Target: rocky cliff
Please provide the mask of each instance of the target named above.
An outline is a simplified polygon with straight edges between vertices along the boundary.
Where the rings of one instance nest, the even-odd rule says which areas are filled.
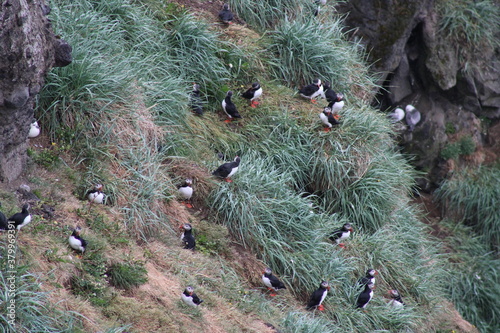
[[[486,45],[464,62],[462,50],[464,46],[442,36],[439,25],[439,14],[434,0],[381,0],[375,1],[351,0],[337,6],[337,10],[346,15],[347,28],[351,30],[351,37],[364,45],[369,53],[374,72],[380,73],[379,84],[383,87],[378,94],[374,104],[384,111],[409,104],[415,105],[422,115],[422,120],[411,134],[405,130],[400,138],[406,152],[416,155],[415,165],[428,175],[419,182],[422,190],[429,190],[436,186],[449,170],[449,165],[439,154],[445,146],[458,138],[466,136],[472,138],[476,145],[475,161],[480,164],[485,158],[482,148],[488,141],[488,133],[481,119],[496,122],[500,116],[500,57],[493,47]]]
[[[22,172],[26,163],[26,144],[29,130],[33,117],[33,109],[35,98],[43,86],[45,76],[51,67],[62,67],[71,63],[71,46],[53,33],[50,21],[47,17],[51,9],[42,1],[7,0],[2,2],[0,12],[0,139],[0,181],[11,181],[17,178]]]

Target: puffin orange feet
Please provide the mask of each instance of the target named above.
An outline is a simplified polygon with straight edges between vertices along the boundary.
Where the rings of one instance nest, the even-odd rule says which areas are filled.
[[[193,205],[190,203],[185,203],[186,207],[189,208],[193,208]]]
[[[230,123],[232,120],[228,118],[229,119],[224,120],[224,123]]]
[[[225,181],[229,183],[233,182],[231,179],[227,178],[225,178]]]
[[[346,247],[344,243],[340,243],[338,244],[341,248],[345,249]]]
[[[321,304],[316,308],[320,311],[324,311],[325,309],[323,305],[324,304]]]
[[[316,104],[317,103],[315,99],[311,99],[311,103]]]
[[[325,132],[330,132],[331,128],[327,127],[322,130]]]

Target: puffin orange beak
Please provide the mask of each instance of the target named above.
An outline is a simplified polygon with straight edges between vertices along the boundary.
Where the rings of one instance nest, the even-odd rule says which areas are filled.
[[[182,230],[184,229],[182,224],[181,226],[180,224],[179,229]]]
[[[351,232],[354,232],[353,228],[352,227],[348,230]]]
[[[327,290],[330,291],[331,287],[329,286],[328,285]]]
[[[378,275],[379,274],[378,271],[375,271],[374,275]]]

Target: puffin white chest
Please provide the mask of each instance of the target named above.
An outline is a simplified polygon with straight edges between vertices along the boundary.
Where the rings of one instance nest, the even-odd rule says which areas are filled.
[[[227,178],[231,177],[233,175],[237,172],[239,167],[237,166],[238,167],[233,167],[229,174],[228,174]]]
[[[69,243],[71,247],[72,248],[81,252],[84,252],[85,249],[83,248],[81,240],[78,239],[72,235],[71,235],[68,240]]]
[[[40,133],[40,128],[37,122],[35,122],[30,125],[30,129],[29,132],[28,137],[31,138],[37,137]]]
[[[393,299],[393,301],[392,299],[389,303],[389,305],[396,308],[400,308],[404,306],[403,305],[402,303],[398,301]]]
[[[26,216],[21,224],[17,226],[17,230],[19,230],[23,227],[30,223],[32,219],[32,218],[31,214],[30,214]]]
[[[318,90],[311,95],[311,99],[317,98],[316,97],[321,95],[323,98],[324,94],[324,89],[322,85],[321,85]]]
[[[183,293],[181,296],[182,300],[187,304],[194,307],[197,307],[197,304],[194,303],[193,298],[192,296],[189,296]]]
[[[262,95],[263,91],[263,90],[264,89],[261,88],[257,89],[254,93],[254,95],[251,100],[257,99],[258,98]]]
[[[344,106],[344,101],[339,101],[335,102],[332,106],[332,113],[335,113],[341,110]]]
[[[345,231],[341,234],[340,238],[337,241],[339,242],[348,238],[349,237],[351,232],[349,231]]]
[[[188,186],[184,186],[186,187],[181,187],[179,188],[179,192],[184,199],[188,200],[192,197],[193,191],[192,187]]]
[[[332,124],[330,124],[327,116],[323,113],[323,112],[319,114],[319,116],[322,122],[326,125],[330,127],[332,127]]]
[[[319,305],[321,305],[325,298],[326,298],[328,291],[329,290],[325,289],[318,304]]]
[[[88,195],[89,200],[92,202],[100,204],[103,202],[104,197],[104,193],[102,192],[93,192]]]
[[[262,280],[265,286],[269,288],[274,289],[270,280],[267,276],[263,275],[262,278]]]

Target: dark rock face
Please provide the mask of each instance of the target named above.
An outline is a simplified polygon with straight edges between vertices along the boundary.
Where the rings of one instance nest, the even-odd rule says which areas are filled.
[[[467,72],[460,62],[458,46],[438,34],[438,15],[435,9],[435,0],[381,0],[375,1],[351,0],[336,7],[340,12],[348,15],[345,22],[352,31],[352,38],[359,39],[369,52],[374,71],[382,74],[379,83],[385,89],[378,93],[375,103],[382,111],[391,110],[398,106],[404,107],[408,104],[414,105],[422,114],[422,120],[416,127],[414,133],[404,133],[401,138],[405,151],[417,156],[415,163],[417,168],[426,171],[427,178],[418,183],[425,184],[422,189],[430,189],[438,184],[444,175],[442,166],[446,164],[440,157],[440,152],[450,139],[446,132],[452,128],[458,133],[472,137],[478,148],[484,144],[481,134],[481,124],[479,117],[500,118],[500,54],[494,50],[485,49],[474,58],[474,65]]]
[[[11,181],[19,177],[26,164],[26,145],[28,133],[33,116],[34,99],[43,85],[45,76],[50,69],[55,66],[65,66],[71,63],[71,48],[64,40],[56,38],[52,31],[50,21],[46,16],[50,11],[50,7],[45,5],[44,1],[30,1],[9,0],[1,2],[0,22],[0,74],[0,181]]]

